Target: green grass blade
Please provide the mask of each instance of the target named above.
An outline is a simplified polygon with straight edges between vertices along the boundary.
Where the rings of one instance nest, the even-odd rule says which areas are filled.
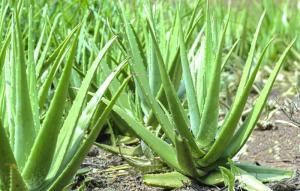
[[[247,35],[249,24],[249,20],[250,16],[248,8],[246,8],[241,14],[241,18],[242,30],[240,36],[239,34],[240,41],[237,52],[238,55],[244,55],[246,50],[247,50]]]
[[[147,92],[149,89],[151,94],[150,84],[149,86],[149,80],[148,76],[146,72],[146,68],[148,64],[146,61],[145,55],[143,49],[142,44],[137,34],[132,25],[130,25],[130,38],[128,37],[129,40],[131,37],[132,40],[130,40],[132,49],[131,56],[134,57],[133,60],[138,61],[139,59],[140,63],[139,64],[141,68],[136,70],[139,72],[135,74],[139,76],[140,76],[144,74],[146,75],[143,77],[147,79],[144,84],[140,84],[136,78],[134,78],[136,89],[137,87],[137,92],[140,98],[142,108],[146,115],[149,113],[150,107],[146,97],[144,93],[144,87],[140,87],[143,85],[147,85],[146,88]],[[136,72],[132,69],[131,70],[132,72]],[[140,52],[133,52],[135,51],[139,50],[138,51]],[[136,41],[132,41],[133,39]],[[143,73],[138,73],[141,72]],[[142,65],[143,63],[143,67]]]
[[[178,37],[178,30],[179,32],[178,26],[178,22],[176,20],[178,19],[178,15],[176,14],[174,18],[174,20],[172,24],[171,30],[171,34],[168,39],[167,50],[166,61],[168,69],[169,70],[174,65],[174,61],[177,56],[178,58],[179,52],[178,43],[178,39],[175,37]]]

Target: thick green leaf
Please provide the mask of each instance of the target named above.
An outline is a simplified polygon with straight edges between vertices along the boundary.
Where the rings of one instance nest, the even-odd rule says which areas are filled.
[[[48,94],[48,92],[55,77],[55,75],[57,72],[59,68],[59,67],[63,62],[66,55],[68,51],[68,45],[71,38],[76,32],[79,28],[79,24],[78,26],[74,28],[66,38],[64,42],[62,43],[64,43],[59,50],[59,52],[57,56],[56,57],[47,77],[43,83],[43,84],[39,90],[38,96],[39,98],[39,107],[42,108],[43,108],[44,105]]]
[[[201,0],[198,0],[195,4],[195,6],[194,6],[192,14],[189,20],[188,27],[187,26],[186,38],[185,38],[188,42],[189,40],[192,36],[192,31],[193,33],[194,29],[197,25],[197,24],[199,21],[202,15],[202,9],[201,11],[200,6]]]
[[[215,138],[217,131],[219,116],[219,100],[221,76],[222,58],[222,54],[225,38],[225,36],[229,21],[228,19],[225,26],[221,36],[217,51],[216,59],[212,61],[211,66],[211,73],[209,74],[214,77],[208,81],[207,86],[207,93],[206,91],[207,96],[205,100],[203,111],[201,119],[201,122],[197,137],[198,143],[202,146],[206,147],[212,144]]]
[[[0,156],[1,154],[0,161],[0,189],[4,191],[8,191],[9,190],[11,186],[15,186],[16,184],[20,185],[20,191],[23,191],[26,187],[22,179],[20,178],[20,180],[19,181],[12,184],[11,183],[11,178],[9,175],[13,172],[15,177],[22,177],[21,176],[17,169],[17,165],[11,148],[9,142],[8,138],[2,125],[2,121],[0,119],[0,138],[1,142],[0,147]]]
[[[226,55],[222,64],[221,70],[222,72],[225,66],[228,62],[230,57],[237,46],[239,42],[239,40],[237,40],[233,45],[229,51]]]
[[[36,64],[34,60],[34,40],[33,33],[34,35],[33,28],[33,5],[29,3],[28,8],[29,11],[28,16],[28,60],[27,73],[27,77],[29,89],[30,98],[34,122],[34,126],[36,133],[37,134],[40,128],[40,124],[39,113],[37,85],[36,72]]]
[[[133,147],[117,146],[113,146],[105,144],[97,143],[98,142],[94,143],[96,146],[100,148],[108,151],[112,153],[125,155],[132,156],[138,156],[142,155],[142,151],[140,146]]]
[[[180,167],[176,158],[176,153],[174,148],[170,145],[158,137],[155,136],[151,131],[146,128],[138,121],[121,108],[116,105],[115,105],[113,109],[124,121],[126,121],[129,126],[151,149],[156,153],[171,167],[177,170],[180,170]]]
[[[168,103],[168,105],[171,111],[174,124],[179,133],[182,137],[186,138],[194,154],[199,157],[199,156],[205,154],[198,147],[194,139],[193,135],[190,131],[187,117],[178,97],[175,91],[175,89],[169,77],[164,62],[163,64],[163,59],[157,43],[154,34],[154,32],[150,25],[149,26],[153,44],[156,51],[157,59],[161,78],[163,86],[163,88],[165,92]]]
[[[259,180],[263,182],[281,181],[285,179],[289,179],[293,177],[295,173],[294,174],[293,170],[286,170],[275,168],[267,167],[263,166],[259,166],[252,164],[239,163],[235,163],[234,165],[247,172],[258,179]]]
[[[66,102],[67,91],[66,90],[68,87],[73,63],[75,56],[78,39],[78,31],[72,43],[70,53],[66,63],[53,98],[51,102],[44,121],[38,135],[36,139],[28,160],[22,174],[26,182],[31,189],[35,189],[41,185],[45,179],[50,169],[53,158],[55,151],[55,147],[60,130],[60,124],[63,117],[64,110],[64,106]],[[51,135],[51,139],[49,139],[49,135]]]
[[[23,179],[18,170],[16,167],[17,166],[11,166],[10,169],[9,177],[10,179],[9,191],[26,191],[28,190],[25,184]]]
[[[0,22],[0,34],[3,34],[3,31],[5,27],[4,28],[5,24],[5,20],[7,16],[7,12],[9,9],[9,5],[6,5],[8,4],[4,1],[3,0],[1,4],[1,8],[0,13],[1,13]],[[0,37],[0,41],[2,42],[2,37]]]
[[[200,114],[201,115],[203,114],[204,106],[207,96],[207,90],[209,82],[210,79],[214,77],[211,72],[212,71],[211,67],[210,67],[213,62],[214,57],[213,50],[212,28],[212,20],[211,18],[209,4],[207,0],[206,9],[206,18],[205,39],[205,47],[204,60],[202,64],[200,72],[198,72],[197,81],[198,87],[196,87],[200,89],[201,96],[198,96],[198,103]],[[199,136],[200,131],[204,131],[199,128],[196,134],[198,138]]]
[[[144,159],[139,157],[127,156],[121,154],[122,158],[131,166],[140,171],[143,173],[147,173],[160,171],[165,167],[163,162],[159,160],[152,160]]]
[[[117,102],[117,104],[123,107],[124,108],[128,108],[128,110],[129,112],[131,108],[130,101],[131,101],[130,99],[132,95],[131,96],[131,92],[127,91],[123,91],[120,96]],[[121,84],[121,81],[117,79],[114,79],[111,83],[109,89],[109,90],[112,95],[117,91]],[[99,67],[101,67],[101,71],[103,72],[103,75],[107,75],[111,73],[112,71],[112,70],[109,66],[109,64],[103,64]]]
[[[148,81],[147,75],[143,60],[141,53],[140,47],[138,46],[138,42],[134,33],[133,29],[127,21],[125,15],[124,8],[122,8],[123,16],[124,21],[126,22],[125,26],[126,28],[126,32],[130,47],[131,51],[132,58],[132,62],[130,62],[130,66],[134,76],[134,78],[138,84],[144,96],[148,104],[152,109],[155,116],[160,123],[164,131],[171,141],[174,143],[175,134],[171,124],[170,122],[164,114],[164,113],[157,102],[154,96],[152,96]],[[123,7],[122,4],[121,7]]]
[[[224,167],[220,167],[220,170],[222,174],[224,180],[224,184],[228,187],[228,191],[235,191],[234,186],[235,188],[235,177],[233,173],[231,171]]]
[[[244,70],[243,75],[247,75],[248,76],[246,85],[244,86],[242,90],[241,95],[237,94],[234,103],[226,117],[221,130],[219,134],[219,135],[207,154],[199,161],[201,165],[206,166],[213,163],[214,162],[219,159],[219,158],[224,152],[224,148],[226,148],[230,142],[233,136],[236,129],[246,103],[249,94],[259,68],[262,62],[266,49],[270,43],[269,42],[265,49],[260,56],[258,62],[252,72],[248,75],[249,70]],[[262,15],[257,31],[259,31],[263,17]],[[257,37],[256,35],[255,40]]]
[[[0,71],[1,73],[5,62],[6,54],[7,49],[9,45],[11,38],[11,34],[9,33],[5,40],[4,44],[1,49],[0,56]]]
[[[270,188],[265,185],[260,181],[255,178],[255,176],[253,176],[245,171],[235,166],[231,166],[231,168],[235,176],[239,183],[240,187],[241,187],[249,191],[272,191]]]
[[[190,69],[190,65],[187,56],[187,51],[184,38],[182,26],[181,22],[181,18],[179,18],[178,20],[177,18],[179,29],[179,34],[180,50],[181,64],[183,72],[183,79],[185,86],[187,99],[188,105],[191,129],[195,136],[197,134],[200,123],[200,114],[197,100],[195,88],[193,82],[191,73]],[[180,16],[179,11],[177,14]]]
[[[172,33],[169,38],[166,46],[167,46],[165,57],[167,69],[171,80],[173,83],[175,89],[177,89],[180,83],[182,72],[182,70],[180,62],[180,51],[178,46],[177,45],[179,28],[178,27],[177,20],[178,16],[177,13],[171,29]],[[198,23],[200,19],[199,17],[199,19],[195,21],[195,14],[196,14],[198,10],[197,9],[200,2],[198,0],[197,4],[194,9],[192,17],[189,21],[189,26],[187,32],[185,36],[185,41],[187,44],[187,41],[191,38],[193,30]],[[159,100],[164,103],[166,99],[164,95],[163,87],[161,86],[158,93],[156,97],[157,100]],[[154,117],[152,109],[149,114],[149,118],[147,120],[147,124],[152,124],[154,120]],[[163,49],[160,51],[164,51]]]
[[[44,8],[41,16],[42,16],[43,25],[42,29],[43,28],[41,32],[39,37],[40,37],[37,43],[36,47],[34,51],[34,60],[36,64],[38,59],[38,58],[41,51],[41,50],[45,36],[46,31],[47,27],[47,21],[46,17],[48,10],[48,6],[45,6]]]
[[[53,51],[45,62],[44,61],[42,66],[37,66],[37,68],[36,70],[37,74],[36,74],[38,78],[39,79],[43,73],[44,72],[48,69],[48,67],[52,65],[53,62],[56,62],[57,58],[57,57],[61,57],[60,54],[65,51],[61,51],[65,49],[66,49],[67,45],[69,45],[73,35],[78,29],[80,26],[81,25],[77,25],[69,34]],[[39,68],[40,67],[42,68]]]
[[[233,157],[242,147],[245,144],[253,130],[255,126],[266,103],[269,94],[277,76],[279,71],[280,70],[287,55],[287,54],[295,42],[295,40],[293,40],[285,50],[276,64],[267,82],[256,101],[256,102],[251,112],[247,117],[245,121],[235,134],[228,148],[226,149],[225,158],[229,157]],[[266,52],[266,47],[265,49],[263,52]]]
[[[40,76],[42,71],[43,65],[45,61],[47,54],[49,51],[50,46],[52,38],[53,35],[57,25],[60,17],[61,15],[62,14],[58,14],[55,18],[52,26],[51,29],[50,33],[47,39],[46,45],[43,47],[43,51],[42,51],[41,55],[37,61],[36,59],[37,64],[36,68],[36,72],[37,76]]]
[[[224,183],[224,181],[221,171],[217,170],[216,171],[212,171],[206,176],[201,178],[200,181],[202,183],[206,185],[216,185]]]
[[[148,58],[149,56],[148,67],[149,85],[153,96],[156,96],[160,88],[161,84],[161,79],[158,65],[157,63],[156,52],[154,48],[154,47],[152,38],[149,33],[148,37],[149,39],[149,49]],[[147,11],[147,13],[148,21],[154,30],[154,32],[156,32],[155,27],[152,9],[149,1],[148,4],[146,11]]]
[[[15,79],[14,83],[15,87],[15,105],[14,105],[16,113],[15,119],[14,150],[15,157],[19,168],[23,169],[26,162],[30,154],[30,152],[36,136],[35,131],[35,127],[34,123],[33,114],[30,102],[30,95],[28,87],[27,77],[26,72],[26,66],[25,53],[19,21],[18,14],[15,10],[14,12],[12,28],[12,37],[13,55],[14,59],[13,62],[13,66],[16,72],[12,74]]]
[[[244,67],[243,72],[239,85],[236,95],[236,97],[240,97],[243,94],[245,86],[250,76],[251,70],[253,63],[254,56],[255,54],[255,50],[259,34],[262,24],[263,21],[265,16],[265,12],[264,12],[261,17],[258,24],[257,28],[252,41],[250,51],[249,51],[245,66]]]
[[[85,136],[85,132],[89,130],[89,126],[93,125],[95,124],[93,124],[95,120],[93,118],[94,116],[98,116],[99,112],[102,112],[101,108],[103,109],[104,105],[102,104],[101,106],[101,100],[108,90],[109,86],[114,78],[116,78],[116,76],[120,74],[121,70],[126,66],[127,66],[127,59],[121,63],[120,64],[120,65],[116,67],[114,71],[110,74],[108,76],[98,89],[92,98],[91,98],[82,112],[82,113],[78,120],[75,131],[73,133],[71,143],[69,147],[72,150],[68,152],[64,163],[68,162],[71,157],[72,159],[74,152],[76,152],[80,144],[84,138]]]
[[[75,99],[62,127],[59,135],[57,144],[61,146],[57,148],[55,154],[55,160],[53,166],[54,164],[52,171],[53,170],[55,174],[61,164],[67,152],[70,145],[71,140],[76,127],[79,116],[83,107],[86,96],[92,80],[97,69],[99,65],[105,54],[108,50],[114,41],[115,41],[116,37],[114,37],[109,41],[99,53],[97,57],[93,63],[92,62],[91,68],[90,68],[82,82],[82,84]]]
[[[113,107],[121,93],[126,86],[130,78],[127,78],[122,84],[121,86],[107,106],[100,117],[95,125],[87,136],[85,140],[80,146],[76,153],[71,159],[67,165],[66,168],[64,168],[62,173],[57,174],[55,181],[48,190],[51,191],[62,190],[65,184],[70,181],[75,174],[80,165],[84,159],[90,148],[93,144],[102,129],[103,126],[107,120],[108,117]]]
[[[185,174],[191,177],[197,178],[206,174],[206,172],[199,170],[197,170],[193,156],[190,148],[186,140],[185,140],[178,135],[175,139],[176,141],[176,145],[175,143],[176,148],[176,152],[178,161],[181,168],[184,173],[185,171]]]
[[[177,172],[167,172],[169,173],[157,174],[146,174],[143,176],[143,180],[146,185],[154,186],[158,187],[169,188],[179,188],[183,186],[187,185],[191,183],[191,180],[185,176]]]

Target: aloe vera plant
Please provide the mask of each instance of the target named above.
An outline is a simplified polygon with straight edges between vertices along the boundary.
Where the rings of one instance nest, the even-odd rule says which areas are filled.
[[[161,41],[159,42],[159,46],[164,48],[164,54],[167,64],[168,71],[173,82],[176,88],[181,88],[181,84],[180,79],[181,73],[179,52],[179,48],[173,48],[176,44],[177,40],[176,35],[179,26],[174,22],[170,20],[172,24],[169,32],[173,35],[168,36],[164,33],[168,32],[164,26],[169,22],[169,18],[158,12],[157,13],[158,17],[161,22],[161,27],[157,28],[156,32],[161,35]],[[141,89],[136,82],[135,86],[129,86],[126,91],[123,92],[117,102],[118,106],[123,108],[129,114],[145,122],[146,126],[150,126],[156,129],[158,133],[160,128],[156,128],[158,123],[151,108],[148,104],[145,97],[141,92]],[[146,54],[142,59],[148,61],[143,64],[149,64],[147,73],[143,76],[145,80],[149,81],[149,86],[151,94],[159,100],[160,100],[160,104],[166,104],[166,99],[161,84],[161,80],[159,74],[159,70],[156,59],[153,44],[150,33],[144,28],[141,33],[143,36],[146,44],[145,49]],[[118,116],[119,115],[112,111],[111,118],[112,118],[110,128],[113,128],[115,132],[121,131],[121,137],[119,133],[111,142],[112,145],[108,145],[96,143],[96,145],[113,153],[120,153],[119,151],[118,142],[127,143],[137,143],[136,135],[135,134],[124,120]],[[192,12],[192,19],[187,24],[186,39],[192,41],[191,37],[196,26],[201,22],[203,14],[195,8],[188,10]],[[123,155],[123,151],[136,155],[140,155],[142,154],[140,146],[133,148],[121,148]],[[124,48],[128,46],[126,41],[119,41],[119,48],[125,56],[129,50]],[[115,91],[113,87],[118,85],[121,82],[115,79],[109,89],[113,93]],[[148,13],[152,21],[156,18],[153,17],[154,13],[149,9],[144,10],[143,11]],[[163,10],[165,5],[163,1],[156,5],[159,10]],[[139,20],[137,24],[146,27],[147,23]],[[137,13],[142,19],[145,15],[141,14],[142,10],[141,10]],[[125,11],[129,12],[130,8],[127,6]],[[120,33],[122,37],[126,38],[125,34]],[[138,46],[142,46],[142,42],[140,40]],[[200,3],[199,1],[195,7],[199,7]],[[142,9],[141,5],[136,8],[138,9]],[[168,14],[172,14],[171,10]],[[102,66],[106,67],[108,66],[104,65]],[[137,73],[138,76],[141,73]]]
[[[94,141],[97,137],[108,117],[113,105],[128,82],[129,77],[119,86],[108,105],[100,105],[101,99],[106,93],[111,82],[121,71],[126,65],[126,61],[119,64],[111,73],[106,76],[91,98],[87,96],[94,74],[99,71],[98,68],[106,53],[116,39],[115,37],[108,41],[91,62],[72,102],[68,103],[70,83],[78,47],[78,42],[82,40],[79,35],[82,28],[82,24],[77,25],[62,41],[59,45],[51,50],[48,42],[42,49],[49,52],[38,54],[43,43],[37,44],[34,50],[33,29],[33,11],[31,5],[25,6],[21,3],[17,6],[22,6],[28,13],[28,19],[22,19],[28,21],[28,29],[23,35],[19,17],[24,15],[16,5],[1,9],[1,34],[3,34],[4,23],[10,26],[1,49],[1,69],[1,84],[0,88],[1,100],[0,108],[1,112],[0,119],[0,190],[14,190],[18,191],[33,190],[61,190],[69,184]],[[53,28],[46,42],[52,41]],[[9,23],[5,22],[7,15],[11,16]]]
[[[231,50],[223,60],[223,53],[226,30],[229,21],[227,20],[220,35],[214,28],[213,19],[210,13],[209,2],[206,6],[206,16],[204,37],[201,43],[204,50],[196,52],[202,55],[201,59],[197,60],[195,67],[191,70],[192,66],[189,62],[186,33],[191,31],[183,31],[181,14],[178,10],[175,20],[176,30],[171,38],[178,39],[178,45],[171,47],[177,56],[176,66],[180,68],[179,73],[170,70],[168,62],[164,53],[169,51],[161,48],[161,42],[158,38],[156,24],[153,20],[150,8],[147,13],[147,31],[151,40],[144,42],[151,43],[152,54],[146,54],[142,45],[144,41],[135,30],[129,20],[127,13],[121,3],[121,7],[124,21],[128,47],[127,51],[131,57],[130,66],[134,79],[144,116],[140,117],[133,115],[126,109],[117,104],[112,109],[144,143],[172,169],[176,171],[163,174],[149,174],[144,176],[144,181],[151,185],[170,187],[179,186],[190,178],[204,184],[212,185],[224,182],[232,187],[235,180],[240,181],[245,189],[252,190],[271,190],[259,181],[273,181],[291,177],[294,172],[286,170],[272,169],[265,167],[239,163],[231,160],[245,144],[254,128],[263,109],[274,82],[287,54],[295,41],[291,42],[281,55],[268,79],[256,100],[251,111],[243,122],[241,118],[257,74],[262,63],[265,54],[272,41],[271,39],[259,53],[255,50],[265,15],[261,16],[255,32],[233,103],[222,122],[219,117],[219,99],[222,68],[232,52]],[[155,84],[162,92],[162,98],[156,96],[160,94],[153,94],[152,83],[151,79],[160,80]],[[179,87],[175,82],[182,78],[182,86],[185,91],[183,99]],[[149,118],[153,119],[158,123],[149,123]],[[192,15],[191,24],[195,22]],[[255,53],[259,55],[255,60]],[[172,78],[175,73],[176,79]],[[147,59],[146,55],[152,57]],[[153,67],[156,67],[155,73]]]

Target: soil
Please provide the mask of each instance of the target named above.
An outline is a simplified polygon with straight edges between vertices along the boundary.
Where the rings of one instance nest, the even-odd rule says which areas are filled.
[[[93,147],[84,161],[81,166],[81,170],[79,171],[79,175],[76,176],[74,186],[73,184],[73,189],[79,188],[81,185],[85,185],[84,190],[91,191],[163,191],[164,189],[148,186],[143,183],[141,174],[127,164],[121,157],[107,152],[103,150],[96,147]],[[174,189],[174,191],[213,191],[222,190],[222,188],[201,186],[199,185],[194,184],[178,189]],[[113,169],[115,167],[120,168],[120,170]]]
[[[277,100],[277,108],[275,113],[266,121],[261,121],[268,125],[258,126],[254,131],[246,145],[238,155],[237,158],[242,161],[246,161],[269,166],[296,170],[295,177],[289,180],[269,184],[270,188],[275,191],[293,191],[300,190],[300,178],[299,174],[300,166],[300,127],[298,128],[292,124],[290,119],[281,111],[284,105],[284,100],[280,101]],[[141,178],[141,174],[131,167],[119,156],[108,153],[95,147],[93,147],[88,155],[82,165],[81,174],[77,175],[73,188],[77,188],[81,185],[86,185],[83,190],[104,191],[161,191],[164,189],[151,187],[144,184]],[[210,187],[194,184],[175,190],[178,191],[213,191],[228,190],[224,187]],[[273,99],[275,99],[275,94],[273,94]]]

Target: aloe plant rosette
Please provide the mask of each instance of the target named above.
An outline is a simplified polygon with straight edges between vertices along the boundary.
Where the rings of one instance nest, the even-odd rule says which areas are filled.
[[[206,8],[205,34],[203,40],[203,58],[192,71],[188,58],[186,41],[190,38],[190,28],[184,33],[181,21],[180,11],[177,12],[175,26],[176,32],[172,33],[172,38],[178,39],[178,47],[172,47],[172,49],[178,50],[177,55],[179,60],[176,64],[181,67],[182,81],[184,89],[184,100],[180,94],[179,86],[174,84],[173,74],[163,53],[168,51],[163,49],[157,37],[157,25],[153,20],[150,9],[146,9],[148,33],[151,39],[145,43],[151,43],[153,52],[152,57],[148,59],[144,52],[143,41],[128,19],[127,13],[121,4],[125,25],[128,48],[128,52],[131,57],[130,64],[130,69],[133,74],[139,98],[144,106],[149,108],[150,112],[146,113],[144,117],[139,118],[131,114],[117,104],[113,108],[114,112],[132,129],[141,140],[174,171],[164,174],[148,174],[144,176],[144,181],[151,185],[170,187],[180,186],[190,178],[207,185],[212,185],[226,182],[232,190],[235,180],[239,180],[245,189],[252,190],[271,190],[259,181],[274,181],[291,177],[294,172],[246,164],[231,160],[244,145],[251,134],[262,112],[273,84],[287,54],[294,42],[290,43],[279,59],[254,104],[251,111],[243,122],[241,117],[258,71],[262,64],[265,53],[272,42],[271,39],[260,53],[255,50],[265,13],[261,17],[252,41],[233,103],[221,124],[219,120],[219,104],[221,76],[223,66],[228,60],[232,51],[223,59],[224,44],[226,31],[229,20],[227,20],[220,35],[213,30],[213,24],[209,9],[209,3]],[[151,83],[151,79],[161,79],[155,85],[162,90],[165,99],[158,99],[158,94],[153,94]],[[146,122],[153,115],[158,124]],[[195,22],[194,14],[191,18],[192,26]],[[156,66],[156,72],[149,73],[150,67],[152,72]],[[214,36],[219,36],[216,41]]]

